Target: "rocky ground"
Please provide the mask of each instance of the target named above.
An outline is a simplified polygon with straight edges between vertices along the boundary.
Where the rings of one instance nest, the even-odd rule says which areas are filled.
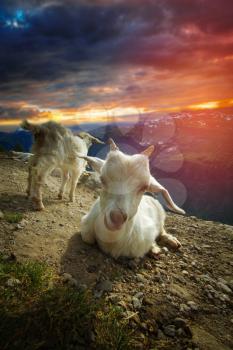
[[[34,212],[31,205],[25,196],[27,169],[26,164],[2,156],[0,160],[0,251],[7,256],[11,255],[19,261],[28,259],[44,261],[54,268],[67,282],[81,288],[91,289],[95,297],[119,306],[124,310],[125,319],[129,320],[134,336],[133,349],[181,349],[226,350],[233,349],[233,314],[232,310],[233,280],[233,227],[212,221],[204,221],[192,216],[180,216],[168,213],[166,224],[167,231],[175,235],[183,245],[177,253],[169,252],[165,247],[159,260],[146,257],[139,261],[122,259],[117,262],[105,255],[95,246],[88,246],[81,241],[79,230],[81,217],[87,212],[97,195],[84,181],[78,185],[76,193],[77,199],[76,203],[68,203],[67,197],[63,201],[56,200],[60,178],[53,176],[49,177],[44,193],[45,212]],[[16,223],[11,223],[6,220],[6,213],[22,213],[22,219]]]

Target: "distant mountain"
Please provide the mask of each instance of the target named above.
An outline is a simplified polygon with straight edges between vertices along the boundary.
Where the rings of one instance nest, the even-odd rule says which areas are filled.
[[[189,214],[193,214],[203,218],[221,221],[233,224],[232,211],[233,183],[232,177],[233,169],[232,151],[233,147],[233,111],[229,109],[225,112],[221,111],[204,111],[163,114],[156,117],[152,115],[144,115],[135,123],[101,123],[76,125],[69,128],[74,132],[87,131],[105,142],[111,136],[119,146],[122,151],[131,154],[141,151],[151,144],[155,144],[155,151],[150,161],[152,174],[165,186],[169,189],[175,201],[183,207]],[[10,150],[20,145],[25,152],[30,150],[32,142],[31,134],[21,129],[10,133],[0,132],[0,149]],[[107,146],[96,144],[90,148],[89,155],[104,158],[108,150]],[[185,199],[182,193],[182,187],[186,191]]]
[[[25,152],[28,152],[32,144],[32,137],[31,133],[28,132],[21,129],[17,129],[16,131],[12,132],[0,132],[0,148],[5,149],[3,150],[9,151],[15,149],[20,149]]]

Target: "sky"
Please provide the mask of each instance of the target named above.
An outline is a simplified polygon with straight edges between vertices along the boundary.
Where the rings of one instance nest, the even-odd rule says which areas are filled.
[[[101,121],[111,116],[118,117],[124,120],[134,114],[153,112],[203,109],[233,106],[233,0],[227,0],[72,0],[23,0],[0,0],[0,128],[9,125],[17,125],[25,118],[37,122],[53,120],[72,125],[86,121]]]

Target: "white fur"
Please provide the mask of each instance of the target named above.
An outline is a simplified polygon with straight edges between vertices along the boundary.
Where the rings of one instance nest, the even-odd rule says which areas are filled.
[[[22,125],[23,128],[31,131],[34,135],[35,141],[32,148],[32,155],[29,160],[29,173],[27,194],[32,198],[37,210],[42,210],[44,207],[42,200],[42,186],[44,185],[47,175],[51,173],[56,168],[61,169],[62,179],[61,187],[60,188],[58,198],[62,199],[68,179],[70,178],[70,190],[69,197],[72,202],[75,200],[75,189],[80,176],[85,169],[86,161],[77,157],[80,152],[86,156],[89,148],[93,142],[103,143],[90,135],[90,134],[82,132],[79,136],[74,136],[71,131],[56,123],[50,122],[39,125],[32,124],[25,121]]]
[[[161,192],[173,210],[183,214],[183,211],[173,203],[167,191],[150,175],[148,158],[144,155],[138,155],[130,156],[124,154],[117,149],[109,153],[106,161],[91,157],[84,157],[95,170],[99,171],[103,182],[103,190],[87,215],[83,217],[81,225],[81,235],[83,240],[90,244],[97,242],[100,248],[105,252],[116,258],[120,256],[133,257],[142,257],[150,251],[156,254],[160,251],[155,241],[160,238],[166,238],[167,243],[177,249],[181,245],[176,239],[166,233],[164,227],[165,213],[159,202],[150,196],[144,195],[144,191]],[[120,218],[121,226],[115,229],[111,220],[111,213],[115,211]],[[121,222],[123,216],[127,217],[125,222]]]

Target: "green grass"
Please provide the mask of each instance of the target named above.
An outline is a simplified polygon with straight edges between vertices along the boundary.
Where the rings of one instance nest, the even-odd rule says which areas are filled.
[[[36,262],[32,262],[20,263],[7,261],[0,257],[0,350],[71,350],[75,349],[124,350],[130,349],[131,333],[128,327],[127,321],[123,321],[122,312],[119,308],[115,308],[103,301],[96,303],[90,291],[82,292],[63,284],[58,276],[49,268],[44,264]],[[10,279],[17,282],[13,286],[8,283]],[[94,338],[90,335],[94,333]]]
[[[4,218],[7,222],[12,223],[18,223],[23,219],[23,215],[22,213],[14,212],[8,212],[4,213]]]
[[[132,331],[129,329],[127,321],[124,321],[122,311],[120,307],[109,306],[105,312],[99,311],[96,316],[95,325],[96,339],[95,344],[98,349],[115,350],[127,350],[131,349],[131,339],[133,335]]]

